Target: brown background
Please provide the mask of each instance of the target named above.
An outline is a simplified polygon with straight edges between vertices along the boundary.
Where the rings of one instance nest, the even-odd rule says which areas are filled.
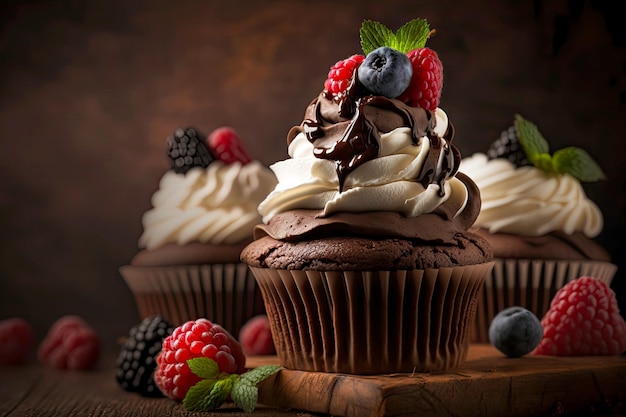
[[[616,2],[604,1],[371,1],[203,1],[179,0],[3,1],[0,10],[0,317],[23,316],[33,323],[40,338],[55,319],[64,314],[80,314],[100,331],[108,348],[138,320],[132,299],[116,269],[135,254],[142,213],[150,207],[150,198],[168,164],[163,140],[178,126],[194,125],[207,133],[220,125],[230,125],[239,131],[251,155],[268,164],[286,157],[285,135],[291,126],[300,123],[305,106],[320,92],[330,65],[360,50],[358,30],[364,17],[380,21],[394,30],[413,17],[425,17],[438,32],[428,45],[437,50],[444,65],[445,77],[442,104],[457,128],[456,143],[464,155],[483,150],[510,124],[516,111],[536,123],[555,149],[571,145],[586,148],[603,167],[609,179],[584,187],[605,214],[605,229],[598,239],[611,253],[620,269],[613,285],[619,295],[622,311],[626,311],[624,248],[626,193],[625,155],[626,53]]]

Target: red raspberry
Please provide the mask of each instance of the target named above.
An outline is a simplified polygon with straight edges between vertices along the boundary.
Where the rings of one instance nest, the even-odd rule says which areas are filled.
[[[275,353],[275,346],[272,337],[269,321],[266,315],[257,315],[246,322],[242,327],[239,334],[239,340],[246,355],[270,355]]]
[[[226,127],[222,127],[213,131],[208,138],[208,143],[213,153],[218,159],[227,164],[238,162],[244,165],[252,161],[252,159],[248,156],[238,135],[232,128]]]
[[[83,370],[87,370],[94,367],[99,357],[100,346],[98,337],[95,331],[83,320],[80,317],[69,315],[57,320],[51,327],[47,335],[39,346],[38,351],[39,360],[43,363],[58,369]]]
[[[407,55],[413,67],[413,75],[409,87],[397,98],[411,106],[423,108],[429,110],[434,111],[439,105],[443,82],[443,68],[438,56],[435,51],[425,47],[410,51]]]
[[[0,321],[0,364],[5,365],[21,365],[27,362],[35,344],[35,337],[32,328],[28,322],[21,318],[11,318]]]
[[[328,74],[328,77],[324,84],[325,89],[332,94],[337,95],[345,91],[350,84],[353,75],[355,71],[365,58],[363,55],[354,55],[349,58],[338,62],[331,67]]]
[[[615,294],[606,283],[594,278],[585,276],[569,282],[556,293],[547,312],[541,322],[544,329],[544,337],[533,353],[540,355],[569,356],[586,355],[619,355],[626,350],[626,321],[621,317]]]
[[[245,358],[240,344],[222,327],[206,319],[202,318],[194,321],[189,321],[178,327],[163,342],[161,352],[157,358],[157,367],[154,377],[156,384],[165,395],[173,399],[182,400],[191,387],[200,381],[200,377],[191,372],[186,360],[199,357],[206,357],[217,362],[220,372],[242,374],[245,369]]]

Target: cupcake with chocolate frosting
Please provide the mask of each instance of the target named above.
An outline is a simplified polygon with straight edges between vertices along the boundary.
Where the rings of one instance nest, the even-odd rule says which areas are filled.
[[[502,309],[513,306],[523,306],[541,318],[548,309],[551,299],[564,284],[581,276],[593,276],[609,284],[617,270],[607,251],[593,240],[603,229],[603,216],[597,205],[587,197],[581,183],[604,179],[603,172],[584,150],[572,147],[562,149],[550,154],[548,143],[539,131],[536,125],[516,114],[513,126],[502,133],[501,137],[492,144],[487,153],[477,153],[462,160],[460,170],[474,180],[481,192],[482,206],[472,231],[486,239],[493,248],[496,264],[486,282],[477,311],[475,331],[472,337],[474,341],[488,342],[488,330],[491,320]]]
[[[473,181],[458,171],[461,155],[452,142],[455,131],[445,112],[438,107],[443,69],[435,51],[424,47],[430,31],[425,20],[415,19],[394,34],[378,22],[365,21],[360,31],[364,55],[355,55],[332,66],[324,90],[307,106],[302,123],[292,128],[287,136],[289,158],[271,165],[279,183],[258,207],[264,221],[254,231],[255,241],[243,250],[241,259],[249,264],[261,288],[279,358],[284,367],[301,370],[363,374],[445,370],[459,366],[465,360],[477,294],[492,264],[492,252],[486,240],[468,231],[480,211],[480,194]],[[372,38],[373,33],[388,33],[386,38]]]
[[[152,207],[142,217],[143,232],[139,239],[139,250],[128,265],[121,268],[120,272],[133,293],[141,318],[159,314],[173,324],[180,324],[203,316],[221,325],[233,334],[237,334],[241,326],[250,318],[265,313],[262,299],[256,283],[247,266],[239,261],[241,250],[252,241],[253,227],[261,220],[256,207],[277,183],[272,171],[247,155],[236,132],[227,126],[214,130],[208,138],[194,128],[177,129],[167,140],[167,151],[172,167],[161,178],[158,189],[152,197]]]

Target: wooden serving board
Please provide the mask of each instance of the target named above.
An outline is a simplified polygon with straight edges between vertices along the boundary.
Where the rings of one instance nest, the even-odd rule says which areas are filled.
[[[467,361],[462,368],[451,371],[426,374],[393,374],[381,376],[363,376],[299,371],[284,369],[259,385],[259,402],[263,404],[337,416],[354,417],[371,416],[532,416],[559,415],[573,413],[617,413],[626,411],[626,356],[600,357],[562,357],[530,356],[508,359],[488,344],[471,345]],[[280,363],[276,357],[255,357],[248,360],[248,367]]]

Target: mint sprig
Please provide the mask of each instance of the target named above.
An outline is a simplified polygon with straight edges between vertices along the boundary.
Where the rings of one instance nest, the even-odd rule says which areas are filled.
[[[365,55],[382,46],[387,46],[405,54],[414,49],[423,48],[427,41],[430,34],[430,27],[426,20],[417,18],[400,27],[395,34],[388,28],[384,25],[378,22],[370,20],[364,20],[360,30],[360,38],[363,51]]]
[[[188,359],[187,363],[191,371],[196,375],[204,379],[213,378],[217,378],[220,372],[218,363],[211,359],[203,357]]]
[[[240,375],[236,374],[220,373],[218,364],[210,358],[200,357],[186,361],[191,371],[202,379],[189,389],[183,401],[184,408],[188,411],[198,411],[205,412],[214,410],[221,406],[230,395],[235,405],[247,412],[253,412],[258,398],[258,383],[259,383],[280,370],[280,366],[271,365],[259,367]]]
[[[517,131],[519,141],[528,159],[534,166],[547,172],[551,172],[561,174],[569,174],[580,181],[587,182],[591,182],[607,178],[602,170],[587,152],[580,148],[574,147],[565,148],[557,151],[551,156],[548,143],[538,129],[536,125],[517,114],[514,121],[515,127]]]
[[[278,366],[269,365],[256,368],[248,372],[241,375],[234,385],[231,393],[231,397],[237,406],[248,412],[252,412],[257,401],[258,397],[258,383],[259,383],[277,372],[281,368]]]

